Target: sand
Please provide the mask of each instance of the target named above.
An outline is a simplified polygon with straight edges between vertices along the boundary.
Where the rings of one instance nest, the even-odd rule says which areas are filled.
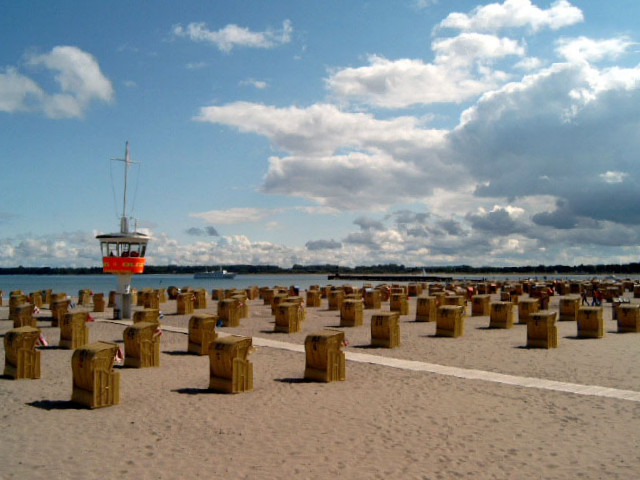
[[[121,376],[121,405],[92,410],[71,403],[71,351],[56,348],[60,330],[50,326],[48,310],[43,309],[38,322],[51,346],[42,350],[42,379],[33,380],[0,379],[2,426],[0,449],[0,478],[131,479],[215,478],[246,479],[323,478],[368,479],[449,479],[454,478],[495,479],[636,479],[640,471],[640,402],[508,385],[490,380],[474,380],[353,361],[346,362],[346,381],[327,384],[303,381],[305,354],[276,348],[260,347],[250,358],[254,366],[254,391],[233,395],[209,392],[209,357],[187,354],[187,335],[168,331],[172,327],[186,330],[190,315],[176,315],[175,300],[162,305],[164,332],[161,341],[161,366],[147,369],[117,368]],[[516,325],[510,330],[488,329],[489,317],[467,317],[463,338],[434,338],[435,323],[414,323],[416,298],[412,298],[409,315],[401,317],[401,347],[393,349],[369,348],[371,310],[365,310],[364,327],[343,328],[349,341],[347,352],[471,369],[640,392],[640,334],[618,334],[609,303],[605,308],[605,337],[601,339],[576,339],[576,322],[559,322],[559,348],[547,350],[526,348],[526,325]],[[250,316],[237,328],[217,328],[223,332],[303,346],[307,333],[329,327],[339,328],[339,312],[327,310],[326,298],[320,308],[308,308],[302,332],[294,334],[273,333],[273,315],[260,299],[250,301]],[[90,324],[90,341],[104,340],[122,343],[123,325],[99,321]],[[0,307],[0,335],[10,329],[8,306]],[[215,312],[217,303],[209,300],[207,309],[196,312]],[[111,310],[95,315],[100,320],[110,318]],[[551,309],[558,309],[558,296],[552,298]]]

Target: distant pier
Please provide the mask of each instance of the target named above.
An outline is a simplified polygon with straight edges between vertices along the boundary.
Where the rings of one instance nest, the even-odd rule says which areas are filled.
[[[358,280],[367,281],[400,282],[449,282],[453,281],[453,277],[448,277],[425,275],[395,274],[331,274],[327,276],[329,280]]]

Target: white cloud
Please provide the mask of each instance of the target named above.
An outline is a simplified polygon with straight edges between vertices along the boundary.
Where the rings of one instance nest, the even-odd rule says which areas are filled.
[[[578,62],[582,61],[597,62],[606,59],[615,59],[619,57],[635,44],[629,38],[625,37],[597,40],[582,36],[577,38],[565,38],[557,40],[556,52],[570,62]]]
[[[253,132],[266,136],[280,149],[289,152],[289,156],[272,156],[269,160],[269,168],[261,190],[267,193],[277,193],[308,198],[320,205],[338,209],[377,209],[404,198],[427,197],[435,186],[464,184],[464,173],[448,162],[443,163],[437,150],[443,146],[443,132],[421,128],[419,120],[409,117],[400,117],[389,120],[377,120],[372,115],[361,113],[346,113],[331,105],[319,104],[304,109],[296,107],[280,108],[244,102],[238,102],[230,105],[203,107],[196,120],[232,125],[244,132]]]
[[[44,95],[43,90],[31,79],[22,75],[14,68],[10,67],[4,73],[0,73],[0,111],[11,113],[19,111],[29,110],[33,107],[33,103],[37,103],[41,101]]]
[[[514,68],[525,71],[531,71],[536,70],[542,67],[543,63],[539,58],[533,57],[527,57],[518,62],[514,66]]]
[[[478,60],[492,60],[502,58],[509,55],[523,56],[526,50],[515,40],[479,33],[463,33],[455,37],[440,39],[436,39],[432,44],[432,48],[436,54],[436,63],[451,65],[461,64],[466,65]]]
[[[640,110],[640,67],[632,69],[611,68],[599,70],[585,63],[558,64],[485,96],[463,115],[464,122],[449,135],[452,159],[460,159],[466,164],[478,183],[477,194],[488,197],[522,198],[531,195],[548,195],[567,200],[562,212],[563,224],[584,225],[585,220],[618,222],[626,224],[640,222],[640,214],[627,207],[640,201],[637,185],[640,181],[640,168],[636,160],[640,150],[640,141],[635,133],[640,122],[636,113]],[[560,222],[559,213],[555,213],[554,225]],[[607,172],[600,178],[597,172]],[[624,183],[613,183],[623,178]],[[618,173],[625,171],[624,178]]]
[[[227,105],[202,107],[195,120],[234,126],[244,132],[251,132],[266,136],[279,148],[295,154],[301,154],[319,157],[336,152],[351,149],[387,150],[399,153],[413,145],[436,146],[441,142],[443,131],[420,129],[420,122],[415,117],[398,117],[388,120],[378,120],[372,114],[344,112],[335,106],[328,104],[316,104],[307,108],[293,107],[282,108],[247,102],[236,102]]]
[[[415,0],[415,7],[418,9],[425,9],[438,3],[439,0]]]
[[[191,62],[186,64],[186,68],[190,70],[198,70],[203,68],[207,66],[207,63],[202,61],[198,62]]]
[[[251,78],[238,82],[242,86],[251,86],[255,88],[260,90],[264,89],[268,87],[268,83],[264,81],[261,81]]]
[[[273,30],[269,29],[262,32],[253,32],[247,28],[230,24],[219,30],[215,31],[209,30],[206,24],[194,22],[189,24],[185,27],[181,25],[177,25],[173,27],[173,34],[180,37],[186,37],[193,41],[210,43],[216,46],[221,51],[228,53],[235,47],[261,48],[266,49],[273,48],[290,42],[293,28],[290,20],[285,20],[282,25],[282,29],[278,30]]]
[[[469,14],[456,12],[450,14],[440,23],[440,27],[456,29],[466,31],[489,31],[493,32],[509,28],[528,28],[535,32],[545,28],[555,30],[582,22],[584,18],[581,10],[565,0],[559,0],[552,3],[550,8],[545,10],[533,5],[530,0],[505,0],[502,4],[494,3],[477,7]]]
[[[82,117],[91,102],[95,100],[110,103],[114,97],[114,90],[110,81],[101,71],[97,61],[94,57],[78,48],[71,46],[56,46],[48,54],[30,56],[26,65],[33,67],[44,67],[49,70],[57,72],[54,77],[60,88],[60,93],[48,93],[32,79],[18,72],[15,67],[8,67],[4,73],[0,73],[0,110],[11,113],[20,111],[43,112],[50,118],[63,118]]]
[[[377,56],[369,56],[369,66],[337,70],[326,81],[327,87],[336,98],[359,101],[387,108],[404,108],[412,105],[448,102],[460,102],[479,95],[504,83],[509,78],[504,72],[491,70],[490,65],[495,61],[511,55],[523,56],[526,50],[515,40],[477,33],[464,33],[452,38],[437,39],[431,44],[436,56],[434,63],[426,63],[418,59],[402,59],[393,61]]]
[[[249,223],[258,222],[271,215],[276,211],[272,209],[246,208],[233,208],[225,210],[213,210],[205,212],[190,213],[189,217],[200,218],[211,224],[226,224]]]
[[[335,215],[341,212],[340,210],[331,207],[313,206],[306,206],[302,207],[295,207],[295,210],[306,213],[312,215]]]
[[[93,56],[73,46],[58,46],[53,48],[49,54],[35,55],[30,58],[28,63],[32,66],[44,66],[49,69],[56,71],[55,80],[59,85],[62,92],[43,96],[43,107],[47,116],[54,118],[77,117],[82,116],[89,103],[94,100],[109,102],[114,99],[114,91],[110,80],[103,75],[97,62]]]
[[[377,107],[400,108],[422,104],[476,100],[462,115],[458,126],[448,131],[431,129],[417,117],[408,116],[377,118],[371,113],[346,111],[328,103],[284,108],[241,102],[202,108],[196,120],[227,125],[268,138],[275,150],[261,188],[263,193],[302,197],[331,212],[349,210],[374,216],[360,217],[343,239],[308,239],[305,251],[292,249],[282,255],[312,263],[322,253],[324,263],[346,258],[358,264],[398,262],[408,264],[440,263],[499,264],[552,263],[558,258],[572,264],[575,259],[604,258],[603,246],[611,258],[640,253],[640,211],[629,207],[640,203],[640,137],[636,134],[640,121],[640,67],[598,66],[594,62],[619,59],[634,43],[626,37],[594,40],[585,37],[557,40],[555,52],[563,62],[527,56],[526,41],[478,33],[523,27],[533,31],[555,29],[582,21],[582,12],[563,0],[543,10],[524,0],[481,6],[465,17],[449,16],[442,26],[457,23],[460,35],[432,40],[433,62],[414,59],[389,60],[372,54],[366,66],[332,71],[327,81],[331,99],[357,101]],[[412,205],[417,209],[405,208],[389,213],[389,206]],[[316,213],[305,206],[300,213]]]
[[[623,172],[617,171],[608,171],[598,176],[603,179],[604,182],[609,184],[616,183],[621,183],[625,180],[623,179],[629,175]]]

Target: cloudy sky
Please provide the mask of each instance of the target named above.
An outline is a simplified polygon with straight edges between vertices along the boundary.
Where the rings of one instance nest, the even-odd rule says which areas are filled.
[[[123,157],[125,141],[129,140],[133,160],[127,213],[137,217],[139,229],[151,235],[148,264],[304,264],[509,265],[633,262],[640,258],[640,72],[640,3],[635,0],[502,0],[497,2],[457,0],[306,0],[242,1],[40,1],[0,3],[0,266],[91,266],[101,264],[96,234],[119,230],[123,165],[109,160]]]

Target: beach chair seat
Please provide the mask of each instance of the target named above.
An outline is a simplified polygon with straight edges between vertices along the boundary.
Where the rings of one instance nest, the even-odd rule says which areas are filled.
[[[409,315],[409,304],[407,296],[404,292],[398,292],[396,293],[392,293],[390,297],[390,311],[397,312],[401,315]]]
[[[34,309],[34,305],[27,303],[13,307],[13,327],[16,328],[23,326],[37,327],[37,319],[33,315]]]
[[[416,298],[416,313],[415,322],[432,322],[436,321],[436,318],[438,301],[437,297],[433,296],[423,295]]]
[[[90,289],[80,289],[78,295],[78,300],[77,305],[80,306],[86,307],[90,307],[92,303],[92,293]]]
[[[275,313],[275,320],[274,331],[282,333],[295,333],[300,331],[301,327],[301,313],[300,311],[301,307],[298,303],[288,302],[279,303],[276,308]]]
[[[556,311],[542,310],[531,314],[528,319],[527,324],[527,347],[540,348],[557,348],[558,344],[558,335],[556,323],[557,315]]]
[[[577,321],[578,316],[578,312],[582,300],[580,296],[573,295],[569,295],[560,298],[559,303],[559,312],[558,321]]]
[[[105,301],[104,294],[102,293],[95,293],[93,296],[93,312],[98,313],[105,312]]]
[[[382,292],[378,289],[370,288],[366,288],[364,292],[364,308],[367,309],[377,310],[381,309],[382,299]]]
[[[640,332],[640,305],[636,304],[623,304],[619,306],[617,320],[618,332],[621,333],[631,332],[635,333]]]
[[[202,288],[199,288],[194,290],[194,309],[206,309],[207,307],[207,301],[206,290]]]
[[[207,355],[209,351],[209,346],[218,336],[215,329],[218,319],[217,315],[200,313],[202,314],[195,314],[189,319],[188,336],[188,351],[200,355]]]
[[[4,337],[5,361],[4,375],[16,379],[36,379],[40,378],[41,371],[40,370],[41,352],[36,349],[41,333],[40,329],[30,326],[22,326],[6,332]]]
[[[123,333],[125,349],[125,358],[124,365],[137,368],[158,367],[160,364],[160,344],[161,330],[158,323],[148,322],[140,322],[126,328]]]
[[[480,294],[472,296],[471,316],[490,316],[490,304],[491,296],[488,294]]]
[[[310,380],[323,382],[344,381],[346,378],[346,360],[344,352],[342,350],[345,340],[345,335],[342,331],[326,329],[309,334],[305,340],[305,365],[304,378]]]
[[[311,289],[307,291],[306,300],[307,306],[312,308],[316,308],[321,306],[322,295],[320,289]]]
[[[251,337],[231,335],[223,338],[217,338],[209,345],[210,373],[209,389],[226,393],[239,393],[253,390],[253,365],[247,357],[254,351]]]
[[[240,320],[242,304],[238,299],[232,298],[226,298],[223,300],[218,302],[218,317],[224,327],[236,327],[240,326]]]
[[[65,294],[65,299],[52,299],[50,306],[51,313],[52,319],[52,326],[57,327],[63,317],[68,311],[70,303]]]
[[[328,309],[334,311],[339,311],[344,300],[345,294],[344,290],[340,289],[333,289],[329,291],[327,299],[328,299]]]
[[[239,303],[238,307],[239,311],[239,318],[241,319],[249,317],[249,305],[248,298],[245,292],[241,291],[237,291],[228,298],[234,299]]]
[[[490,303],[490,321],[489,328],[509,329],[513,327],[513,303],[505,301],[498,302],[494,302]]]
[[[464,335],[464,307],[460,305],[442,305],[437,309],[436,328],[436,336],[443,337],[449,337],[456,338]]]
[[[118,354],[118,347],[116,343],[96,342],[81,347],[75,350],[72,357],[72,366],[73,384],[71,401],[93,408],[98,408],[120,404],[120,374],[112,370]]]
[[[59,347],[69,349],[76,349],[89,343],[89,329],[87,325],[88,317],[88,312],[75,312],[73,313],[66,313],[60,322],[60,334]]]
[[[133,322],[134,324],[142,322],[154,323],[158,324],[160,323],[159,310],[154,308],[145,308],[134,311],[133,316]]]
[[[392,348],[399,347],[401,343],[399,317],[400,316],[399,312],[381,312],[376,314],[372,315],[371,322],[371,345],[375,347]]]
[[[194,314],[194,296],[193,292],[185,292],[177,294],[177,314],[179,315]]]
[[[364,303],[362,299],[345,299],[342,304],[340,311],[340,327],[355,327],[363,325],[363,321]]]
[[[540,309],[540,303],[538,299],[534,298],[524,298],[518,300],[518,324],[528,324],[528,321],[531,315],[539,311]]]
[[[603,307],[589,306],[579,307],[577,318],[577,334],[578,338],[602,338],[604,335]]]
[[[15,328],[19,327],[21,325],[16,325],[16,320],[18,316],[18,308],[28,303],[27,296],[21,293],[15,291],[10,294],[9,299],[9,320],[14,322]]]

